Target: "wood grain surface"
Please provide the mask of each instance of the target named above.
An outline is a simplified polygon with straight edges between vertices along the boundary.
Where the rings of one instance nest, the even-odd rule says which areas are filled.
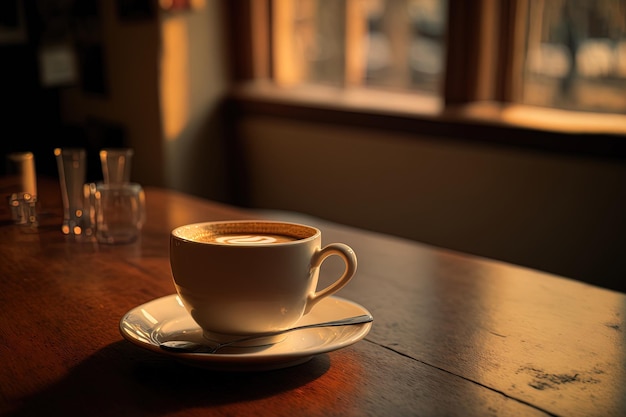
[[[539,272],[330,223],[318,219],[284,213],[273,214],[281,218],[306,222],[322,229],[324,243],[344,242],[356,251],[360,264],[355,278],[338,295],[364,305],[374,316],[374,325],[366,339],[344,349],[315,357],[300,366],[265,372],[214,372],[188,366],[125,342],[118,329],[119,320],[130,308],[174,292],[168,261],[169,232],[176,226],[201,221],[266,217],[268,213],[257,213],[162,189],[146,188],[147,223],[138,242],[128,245],[112,246],[70,239],[60,233],[61,211],[58,184],[52,180],[40,180],[41,222],[37,229],[27,229],[11,224],[6,204],[0,210],[0,415],[10,416],[56,415],[73,416],[205,416],[209,415],[344,416],[621,416],[626,415],[626,376],[625,295]],[[322,267],[321,285],[341,272],[339,263],[329,262]]]

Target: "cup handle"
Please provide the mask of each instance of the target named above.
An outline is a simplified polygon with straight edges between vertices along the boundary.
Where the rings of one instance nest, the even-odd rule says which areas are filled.
[[[342,258],[346,267],[342,276],[333,283],[322,290],[313,293],[308,296],[304,314],[307,314],[312,308],[316,304],[324,298],[338,291],[346,285],[355,274],[357,267],[357,260],[356,255],[350,247],[341,243],[333,243],[326,246],[314,254],[311,261],[311,274],[317,268],[319,268],[326,258],[333,255],[336,255]]]

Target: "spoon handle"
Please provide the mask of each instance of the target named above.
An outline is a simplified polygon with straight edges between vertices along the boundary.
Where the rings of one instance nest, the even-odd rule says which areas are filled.
[[[266,333],[262,335],[255,335],[250,337],[250,339],[258,337],[263,337],[277,335],[297,330],[308,329],[308,328],[327,327],[362,324],[373,321],[373,317],[369,314],[357,316],[326,322],[309,324],[307,325],[303,325],[273,332]]]
[[[308,324],[277,331],[258,334],[236,339],[213,346],[206,345],[189,341],[178,340],[174,340],[162,342],[159,346],[163,349],[171,352],[188,353],[207,353],[212,354],[223,348],[234,344],[267,337],[274,336],[298,330],[322,327],[327,327],[353,325],[367,323],[373,321],[373,317],[368,314],[363,315],[336,320],[327,322]]]

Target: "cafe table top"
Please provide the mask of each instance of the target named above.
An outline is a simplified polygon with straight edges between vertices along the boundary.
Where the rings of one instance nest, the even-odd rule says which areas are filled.
[[[315,355],[303,364],[272,370],[213,370],[181,362],[169,355],[145,349],[122,338],[119,326],[122,316],[135,307],[175,292],[169,266],[169,232],[177,226],[204,221],[259,218],[265,214],[221,204],[162,188],[146,187],[147,221],[137,242],[125,245],[101,245],[87,239],[78,241],[61,233],[60,193],[55,181],[40,181],[40,226],[28,229],[11,223],[7,207],[0,208],[0,416],[237,416],[241,415],[336,416],[626,416],[626,298],[624,294],[529,269],[302,216],[303,220],[321,229],[323,243],[342,242],[352,246],[358,257],[358,270],[352,281],[337,295],[371,311],[375,321],[365,338],[346,347]],[[320,284],[341,272],[341,266],[330,261],[322,267]]]

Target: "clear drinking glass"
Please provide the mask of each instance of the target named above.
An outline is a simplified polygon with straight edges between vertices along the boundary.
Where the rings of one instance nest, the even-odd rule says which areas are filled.
[[[130,243],[138,238],[145,219],[145,196],[142,187],[135,183],[114,184],[96,183],[95,202],[96,226],[96,237],[99,243],[117,244]]]
[[[64,211],[64,218],[62,226],[62,233],[69,235],[82,235],[84,227],[84,199],[83,188],[86,177],[86,151],[81,148],[55,148],[54,153],[56,158],[59,175],[60,185]]]
[[[33,196],[37,196],[37,186],[34,153],[29,152],[15,152],[7,155],[7,175],[16,177],[16,183],[19,182],[19,192],[27,193]]]
[[[7,155],[7,175],[10,180],[10,184],[9,189],[11,193],[7,198],[11,213],[12,219],[17,225],[36,227],[38,224],[37,205],[38,201],[37,196],[37,186],[34,155],[30,152],[17,152]]]
[[[117,184],[128,183],[130,180],[131,164],[134,151],[129,148],[118,148],[116,149],[102,149],[100,152],[100,156],[102,167],[104,183],[109,184]]]

